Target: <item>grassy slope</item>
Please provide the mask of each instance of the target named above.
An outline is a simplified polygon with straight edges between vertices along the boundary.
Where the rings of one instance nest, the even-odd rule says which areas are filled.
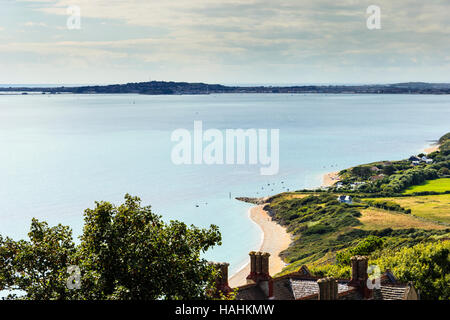
[[[369,208],[360,211],[362,215],[359,219],[363,225],[357,228],[365,230],[375,230],[388,228],[397,229],[419,228],[427,230],[438,229],[446,229],[446,226],[429,221],[425,221],[416,217],[415,216],[376,208]]]
[[[273,197],[270,206],[275,219],[283,225],[287,226],[288,230],[294,237],[294,243],[286,250],[282,254],[285,261],[291,263],[277,276],[298,270],[301,265],[305,264],[312,265],[319,261],[327,263],[334,260],[335,252],[357,244],[362,239],[372,234],[385,239],[386,247],[399,247],[412,245],[441,234],[449,233],[449,227],[441,224],[408,214],[395,212],[374,208],[367,208],[337,203],[335,194],[324,194],[317,196],[303,195],[281,194]],[[448,203],[450,195],[426,196],[424,197],[442,197],[438,200],[448,209]],[[391,200],[411,200],[422,197],[402,197]],[[435,208],[430,211],[435,215],[439,215]],[[308,201],[312,198],[321,198],[319,200]]]
[[[411,194],[417,192],[432,191],[437,192],[441,192],[450,191],[450,178],[440,178],[442,179],[432,180],[426,181],[426,182],[420,185],[410,187],[406,189],[404,193],[407,194]]]
[[[378,198],[374,200],[384,200],[393,201],[397,203],[403,207],[411,209],[411,214],[420,217],[433,221],[438,221],[450,224],[450,194],[444,194],[442,195],[416,196],[406,197]]]
[[[365,181],[366,185],[354,192],[353,196],[364,198],[367,194],[383,192],[387,197],[373,199],[394,201],[404,209],[411,209],[411,214],[402,210],[395,212],[382,209],[369,207],[365,204],[345,205],[335,201],[337,194],[344,191],[331,189],[331,193],[317,194],[311,197],[300,195],[279,195],[272,197],[269,207],[275,220],[288,227],[288,231],[293,234],[295,241],[282,255],[286,262],[290,263],[279,275],[295,271],[303,264],[307,264],[311,267],[329,269],[331,275],[349,275],[349,265],[344,265],[341,257],[360,252],[356,254],[371,255],[371,259],[387,252],[392,253],[422,243],[432,242],[450,237],[450,194],[418,196],[394,197],[394,193],[400,193],[408,186],[445,175],[439,172],[445,168],[449,169],[450,143],[450,132],[440,139],[440,152],[435,152],[430,155],[435,162],[431,165],[422,165],[418,168],[411,168],[411,163],[406,160],[386,162],[378,162],[340,171],[340,178],[346,184],[356,181]],[[439,192],[450,190],[450,178],[441,178],[407,189],[406,193],[430,191]],[[366,244],[373,239],[381,239],[382,248],[368,250]],[[369,177],[381,173],[385,173],[386,178],[372,182]],[[360,246],[362,251],[354,251]],[[374,170],[374,166],[381,170]]]

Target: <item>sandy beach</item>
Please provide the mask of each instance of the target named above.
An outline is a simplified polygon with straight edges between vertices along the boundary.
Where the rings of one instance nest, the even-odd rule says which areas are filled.
[[[424,153],[428,154],[438,150],[440,145],[439,144],[435,144],[437,145],[434,145],[424,149],[424,151],[423,149]]]
[[[331,172],[324,175],[323,178],[322,186],[325,187],[329,187],[336,183],[339,179],[338,175],[339,171],[335,172]]]
[[[265,210],[263,210],[264,205],[260,205],[250,208],[250,218],[261,227],[264,237],[261,247],[258,249],[261,251],[270,253],[269,271],[272,276],[281,271],[285,265],[285,264],[279,256],[280,252],[288,248],[291,242],[291,237],[284,227],[280,226],[278,223],[274,222]],[[231,277],[229,281],[230,286],[233,287],[241,286],[246,284],[246,278],[250,271],[250,267],[248,263],[247,265]]]

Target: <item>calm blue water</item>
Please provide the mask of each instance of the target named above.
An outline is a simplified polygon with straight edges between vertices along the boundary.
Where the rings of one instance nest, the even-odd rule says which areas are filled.
[[[84,208],[93,207],[96,200],[106,200],[119,204],[125,193],[141,196],[144,204],[151,204],[154,210],[167,220],[176,219],[204,227],[214,224],[219,226],[223,236],[223,245],[207,253],[207,259],[231,262],[231,274],[247,261],[247,253],[259,247],[261,236],[260,229],[247,218],[248,205],[229,198],[230,191],[232,196],[260,196],[320,185],[323,173],[377,160],[399,159],[418,152],[450,129],[450,96],[386,95],[234,95],[185,96],[93,95],[0,96],[0,233],[17,239],[26,237],[32,216],[45,220],[52,224],[60,223],[72,226],[75,237],[80,235],[83,222],[82,215]],[[193,120],[202,120],[204,128],[230,129],[243,128],[280,129],[280,170],[278,176],[259,176],[259,166],[239,165],[203,165],[177,166],[172,164],[170,156],[174,143],[170,141],[171,132],[178,128],[193,129]]]

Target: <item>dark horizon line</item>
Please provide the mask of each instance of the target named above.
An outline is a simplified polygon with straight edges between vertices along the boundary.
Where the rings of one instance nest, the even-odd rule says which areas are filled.
[[[233,83],[229,82],[215,82],[217,83],[197,81],[189,82],[191,81],[158,80],[151,80],[147,81],[125,82],[120,83],[116,82],[108,83],[37,83],[0,83],[0,86],[5,87],[9,86],[13,87],[17,87],[21,86],[25,88],[30,85],[34,87],[39,86],[66,87],[108,86],[111,85],[119,85],[147,83],[181,83],[196,84],[217,85],[221,85],[230,87],[267,86],[273,87],[274,86],[280,87],[297,86],[382,86],[406,84],[417,84],[440,85],[450,85],[450,82],[440,82],[418,81],[411,81],[389,82],[384,83],[376,82],[315,82],[260,82],[262,83],[254,82]]]
[[[40,86],[24,87],[0,86],[0,92],[21,92],[26,95],[29,92],[35,92],[54,94],[64,93],[81,94],[127,94],[164,95],[201,94],[247,93],[283,93],[296,94],[301,93],[350,94],[450,94],[450,83],[402,82],[404,83],[384,84],[340,85],[335,84],[321,85],[293,85],[287,86],[273,85],[231,86],[198,82],[194,83],[185,82],[163,81],[150,81],[146,82],[129,82],[125,84],[94,85],[80,86]]]

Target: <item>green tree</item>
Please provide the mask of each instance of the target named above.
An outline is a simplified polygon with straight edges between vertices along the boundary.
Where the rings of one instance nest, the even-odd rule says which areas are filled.
[[[439,143],[441,144],[449,140],[450,140],[450,132],[448,132],[439,139]]]
[[[450,175],[450,170],[448,168],[444,167],[440,168],[438,172],[440,176]]]
[[[207,292],[211,292],[217,275],[217,270],[199,255],[213,246],[221,244],[221,236],[217,226],[211,225],[209,229],[201,229],[176,221],[164,222],[161,217],[151,212],[150,206],[142,206],[139,198],[126,195],[124,204],[117,207],[107,202],[97,202],[95,209],[86,209],[84,217],[85,223],[79,246],[73,244],[70,228],[62,226],[49,228],[45,222],[33,221],[29,236],[31,241],[16,241],[0,238],[0,290],[18,289],[25,292],[24,299],[201,299],[208,298]],[[77,265],[81,271],[81,288],[77,290],[68,290],[66,284],[69,275],[67,271],[68,265]]]
[[[68,227],[60,225],[53,227],[49,227],[47,223],[33,219],[31,225],[29,235],[30,241],[15,241],[9,238],[4,238],[0,236],[0,290],[19,290],[26,293],[26,298],[36,300],[63,299],[70,297],[70,293],[66,286],[66,280],[69,276],[67,273],[67,265],[69,264],[70,258],[75,252],[75,246],[72,240],[72,232]],[[18,293],[12,293],[8,298],[16,298]]]
[[[368,255],[378,249],[382,248],[383,244],[383,240],[378,237],[373,235],[369,235],[369,236],[359,242],[356,246],[342,250],[342,251],[337,252],[336,257],[336,263],[341,266],[350,266],[350,257],[357,255]]]
[[[362,166],[359,166],[352,168],[351,173],[356,176],[365,179],[371,176],[371,171],[370,167]]]
[[[384,174],[390,176],[388,175],[392,175],[396,170],[394,166],[392,165],[387,165],[383,167],[383,170],[382,168]]]
[[[419,289],[421,295],[421,299],[431,299],[435,300],[439,299],[446,300],[450,300],[450,241],[437,242],[425,244],[419,244],[409,248],[404,248],[397,252],[383,254],[381,258],[371,262],[373,264],[377,264],[383,270],[388,269],[392,270],[393,274],[402,282],[412,281],[417,289]]]

